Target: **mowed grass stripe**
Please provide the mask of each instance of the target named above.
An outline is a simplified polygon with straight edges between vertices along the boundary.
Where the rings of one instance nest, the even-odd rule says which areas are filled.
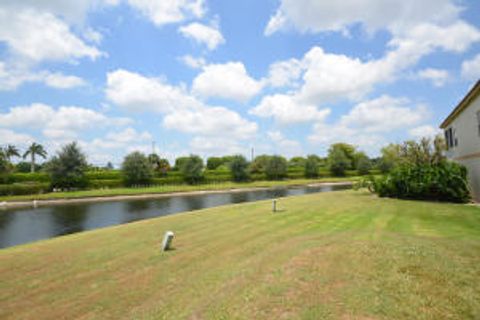
[[[280,212],[271,213],[271,200],[219,207],[163,217],[0,250],[0,319],[50,319],[55,318],[110,319],[336,319],[340,318],[453,319],[475,319],[480,313],[480,207],[375,198],[366,192],[344,191],[279,199]],[[159,251],[161,239],[166,229],[175,231],[174,250],[163,254]]]

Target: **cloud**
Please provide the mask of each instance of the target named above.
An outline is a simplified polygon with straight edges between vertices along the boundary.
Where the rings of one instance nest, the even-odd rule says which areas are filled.
[[[129,111],[149,111],[164,115],[163,124],[165,128],[202,136],[221,136],[239,139],[246,139],[252,136],[257,130],[257,124],[243,118],[236,112],[224,107],[207,105],[188,93],[184,88],[173,86],[158,78],[151,78],[135,73],[120,69],[107,74],[107,81],[106,96],[113,103]]]
[[[408,99],[402,98],[395,98],[385,95],[375,99],[362,102],[354,106],[349,113],[341,117],[340,125],[347,127],[359,129],[365,132],[390,132],[398,129],[407,128],[417,124],[426,118],[428,114],[426,107],[421,105],[416,107],[411,107]]]
[[[422,1],[410,0],[399,1],[391,0],[356,0],[336,1],[300,0],[281,0],[279,8],[271,18],[265,30],[265,35],[270,35],[278,31],[292,27],[301,32],[326,32],[331,31],[344,32],[353,25],[359,24],[370,32],[383,29],[387,29],[393,32],[400,32],[420,23],[428,22],[432,23],[449,22],[456,18],[462,9],[450,0],[426,0]]]
[[[295,86],[297,81],[300,77],[304,68],[302,65],[302,61],[293,58],[288,60],[276,62],[270,65],[269,69],[268,84],[273,87],[278,87]]]
[[[141,145],[146,143],[150,143],[152,139],[152,135],[147,131],[139,132],[135,129],[131,127],[128,127],[121,131],[112,131],[107,133],[104,137],[95,139],[90,143],[92,147],[98,151],[98,149],[125,149],[132,145]]]
[[[240,102],[245,102],[247,101],[259,93],[263,87],[263,83],[252,78],[248,74],[242,62],[229,62],[224,64],[214,64],[208,65],[203,68],[203,72],[198,75],[193,81],[192,90],[194,94],[204,98],[213,97],[229,99]]]
[[[243,154],[248,153],[248,148],[242,145],[237,141],[232,139],[221,137],[211,137],[197,136],[192,139],[189,143],[190,151],[195,154],[208,155],[216,155],[220,156],[238,154]]]
[[[198,69],[202,68],[207,65],[206,60],[202,57],[194,57],[190,55],[185,55],[179,58],[185,65],[186,65],[193,69]]]
[[[177,23],[192,17],[197,18],[201,18],[205,12],[204,0],[132,0],[128,0],[129,5],[141,12],[145,16],[157,26],[162,26],[166,24]]]
[[[279,131],[271,131],[267,132],[267,136],[272,140],[275,145],[275,149],[279,151],[275,153],[279,153],[288,157],[294,156],[295,155],[299,155],[303,154],[302,148],[299,142],[294,140],[288,139]]]
[[[139,74],[122,69],[118,69],[107,74],[107,82],[106,93],[107,99],[126,110],[135,112],[150,111],[163,113],[173,111],[179,108],[181,109],[198,107],[200,103],[190,96],[184,89],[170,85],[160,78],[149,78]]]
[[[169,129],[174,129],[186,133],[199,134],[203,136],[217,136],[230,137],[233,139],[247,139],[253,136],[257,130],[257,124],[249,121],[241,117],[238,113],[222,107],[204,107],[197,110],[178,110],[166,115],[163,122],[164,126]]]
[[[49,12],[41,12],[30,9],[16,10],[10,10],[0,7],[0,42],[5,42],[10,53],[21,58],[32,62],[51,61],[67,61],[80,58],[89,58],[94,60],[103,55],[98,49],[83,42],[80,38],[73,34],[68,25]]]
[[[45,137],[59,141],[63,141],[77,138],[79,133],[89,129],[97,127],[122,126],[129,124],[131,120],[127,118],[110,118],[91,109],[73,106],[61,106],[56,109],[48,105],[37,103],[26,106],[11,107],[8,113],[0,113],[0,126],[8,128],[20,128],[34,130],[40,130]]]
[[[477,54],[476,56],[469,60],[467,60],[462,63],[461,70],[462,77],[469,80],[478,80],[480,77],[480,54]]]
[[[430,68],[429,68],[418,71],[418,76],[420,79],[424,79],[432,81],[433,85],[437,87],[441,87],[444,86],[448,79],[449,75],[448,71],[446,70]]]
[[[65,75],[60,73],[50,73],[45,76],[45,84],[51,87],[55,88],[64,89],[68,89],[72,88],[86,85],[86,83],[83,79],[76,76],[69,75]]]
[[[214,24],[210,26],[195,22],[181,27],[180,26],[179,31],[184,37],[192,39],[198,43],[206,45],[209,50],[213,50],[217,48],[221,44],[225,43],[225,40],[222,35],[218,28],[218,25]]]
[[[433,138],[437,135],[441,133],[441,129],[434,127],[430,125],[423,125],[411,129],[408,131],[409,135],[417,139],[423,138],[425,137],[429,138]]]
[[[7,144],[22,145],[26,145],[36,140],[31,136],[27,134],[19,133],[12,131],[12,130],[0,128],[0,135],[2,138],[2,143]]]
[[[277,123],[285,125],[286,124],[292,124],[316,121],[323,121],[330,113],[330,109],[324,109],[320,110],[314,105],[301,103],[296,97],[283,94],[276,94],[274,95],[265,96],[258,105],[249,111],[249,113],[260,117],[272,117]]]

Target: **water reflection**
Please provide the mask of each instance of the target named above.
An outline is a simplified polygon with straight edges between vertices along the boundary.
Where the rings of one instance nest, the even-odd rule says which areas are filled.
[[[188,196],[176,196],[151,199],[75,204],[46,207],[0,210],[0,248],[61,235],[126,223],[139,220],[182,212],[195,210],[228,204],[254,201],[320,192],[346,189],[350,186],[319,186],[315,187],[297,187],[224,193],[219,193]]]
[[[56,237],[57,236],[78,232],[85,230],[84,229],[84,223],[87,217],[88,205],[71,205],[69,206],[53,206],[51,209],[52,220],[55,225],[53,228]]]

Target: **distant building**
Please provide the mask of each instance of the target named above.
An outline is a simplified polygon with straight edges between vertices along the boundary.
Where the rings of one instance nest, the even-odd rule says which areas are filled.
[[[480,203],[480,81],[479,79],[473,87],[452,112],[443,122],[440,127],[444,130],[447,147],[447,157],[467,167],[469,174],[469,182],[473,192],[473,196],[476,201]]]

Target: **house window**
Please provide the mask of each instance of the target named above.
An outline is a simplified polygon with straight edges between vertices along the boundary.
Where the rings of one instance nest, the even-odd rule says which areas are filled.
[[[448,128],[445,132],[445,139],[447,147],[447,150],[452,148],[456,145],[458,145],[458,140],[454,138],[454,131],[452,128]]]
[[[480,111],[477,111],[476,116],[477,114],[477,127],[479,138],[480,136]]]

